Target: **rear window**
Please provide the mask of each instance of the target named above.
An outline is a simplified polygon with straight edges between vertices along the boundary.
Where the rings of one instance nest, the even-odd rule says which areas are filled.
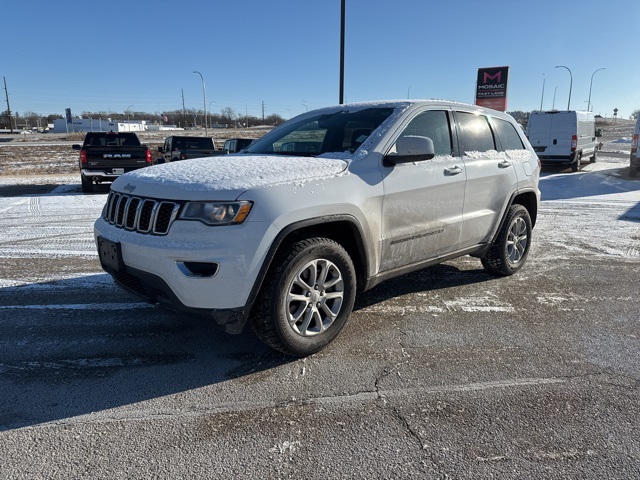
[[[192,138],[178,138],[174,139],[173,144],[173,149],[184,150],[210,150],[214,149],[212,140],[210,138],[198,137],[194,137]]]
[[[141,144],[139,140],[135,134],[125,133],[104,133],[104,134],[88,133],[85,139],[85,145],[96,146],[140,146]]]

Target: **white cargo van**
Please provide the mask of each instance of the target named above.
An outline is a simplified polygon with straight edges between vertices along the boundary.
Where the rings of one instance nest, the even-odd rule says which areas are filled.
[[[527,136],[542,164],[570,164],[573,172],[577,171],[583,158],[589,158],[591,163],[596,161],[598,142],[596,136],[594,113],[585,111],[535,111],[531,113],[526,131]]]
[[[637,121],[635,126],[632,144],[630,160],[630,168],[629,173],[631,177],[636,177],[640,171],[640,151],[638,148],[640,129],[640,116]]]

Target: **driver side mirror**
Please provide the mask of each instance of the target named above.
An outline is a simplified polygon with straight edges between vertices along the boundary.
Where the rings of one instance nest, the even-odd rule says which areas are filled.
[[[396,141],[395,148],[395,153],[391,153],[385,156],[384,161],[384,166],[393,166],[400,163],[409,163],[418,161],[429,160],[435,157],[435,151],[432,139],[428,137],[418,136],[402,136]]]

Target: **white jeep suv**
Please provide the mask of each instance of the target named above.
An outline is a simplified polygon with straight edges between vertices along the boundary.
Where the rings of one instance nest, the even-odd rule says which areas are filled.
[[[356,291],[364,291],[384,280],[462,255],[479,257],[487,271],[508,276],[521,268],[527,258],[539,204],[539,161],[527,139],[510,115],[469,105],[434,101],[388,101],[330,107],[305,113],[286,122],[247,148],[243,154],[190,160],[150,167],[121,176],[113,184],[101,217],[95,222],[95,236],[102,266],[122,286],[155,303],[167,304],[178,310],[205,314],[230,333],[239,333],[248,319],[259,337],[270,346],[289,355],[309,355],[330,343],[345,325],[352,310]]]

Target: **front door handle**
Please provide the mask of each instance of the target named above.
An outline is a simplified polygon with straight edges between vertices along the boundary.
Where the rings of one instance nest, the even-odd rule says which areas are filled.
[[[446,168],[444,172],[445,172],[445,175],[457,175],[461,173],[462,173],[462,168],[458,166],[453,166],[455,167]]]
[[[498,164],[499,168],[507,168],[511,167],[512,163],[506,160],[503,160]]]

